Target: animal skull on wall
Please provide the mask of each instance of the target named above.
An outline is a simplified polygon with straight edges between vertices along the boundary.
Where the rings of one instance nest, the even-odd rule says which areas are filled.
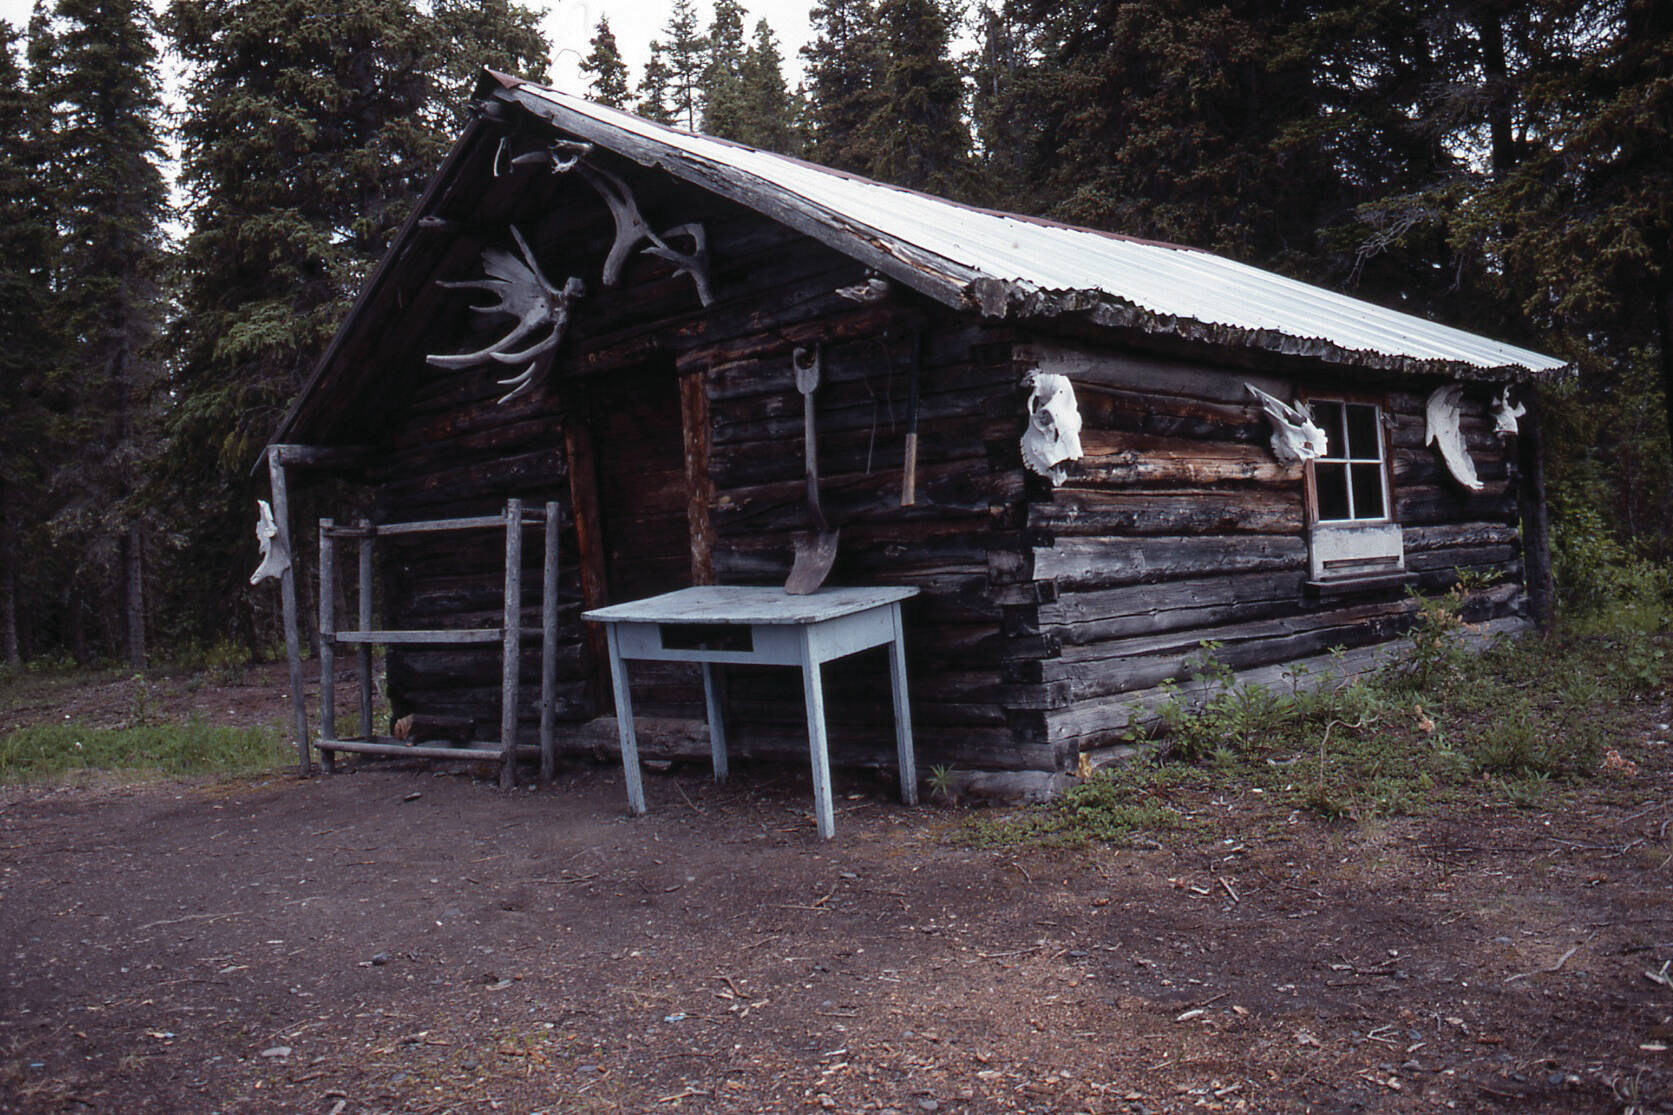
[[[1271,421],[1274,431],[1270,442],[1273,454],[1278,460],[1287,464],[1303,463],[1328,453],[1328,439],[1326,434],[1312,419],[1307,411],[1288,404],[1246,382],[1246,390],[1257,399]]]
[[[1028,468],[1056,484],[1064,483],[1067,473],[1060,462],[1080,459],[1083,454],[1080,438],[1082,423],[1072,386],[1066,376],[1049,373],[1034,373],[1031,377],[1032,391],[1028,401],[1029,423],[1021,441],[1022,457]]]
[[[258,499],[258,521],[255,531],[262,559],[258,567],[250,576],[249,583],[254,585],[265,579],[280,577],[291,565],[290,555],[268,501]]]
[[[1526,406],[1522,404],[1512,405],[1509,398],[1510,388],[1506,384],[1490,405],[1489,412],[1494,424],[1494,432],[1502,437],[1515,436],[1518,432],[1517,419],[1526,414]]]
[[[1468,453],[1460,426],[1462,396],[1464,389],[1461,384],[1450,384],[1437,389],[1430,395],[1426,405],[1426,429],[1425,444],[1435,444],[1451,475],[1463,486],[1472,492],[1481,491],[1484,485],[1477,475],[1473,462]]]

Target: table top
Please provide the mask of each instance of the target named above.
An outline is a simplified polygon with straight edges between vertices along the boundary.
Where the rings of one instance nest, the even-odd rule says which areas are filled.
[[[781,625],[818,623],[897,602],[918,594],[918,588],[907,586],[881,586],[826,588],[810,595],[790,595],[779,586],[696,586],[648,598],[586,611],[581,618],[597,622],[700,623],[720,624]]]

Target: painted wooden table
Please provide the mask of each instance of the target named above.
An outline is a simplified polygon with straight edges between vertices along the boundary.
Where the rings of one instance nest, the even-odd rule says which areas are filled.
[[[646,812],[626,664],[631,659],[700,663],[702,673],[715,778],[722,782],[728,773],[722,702],[713,667],[725,664],[796,666],[802,673],[819,836],[828,839],[835,833],[821,674],[822,663],[876,646],[888,645],[902,801],[916,805],[916,775],[907,694],[901,602],[919,592],[913,587],[828,588],[810,595],[789,595],[776,586],[697,586],[638,601],[586,611],[582,618],[605,625],[629,801],[634,814]]]

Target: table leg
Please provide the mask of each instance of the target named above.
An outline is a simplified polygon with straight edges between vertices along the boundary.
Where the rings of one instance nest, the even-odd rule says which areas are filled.
[[[728,775],[728,762],[724,723],[724,703],[722,687],[723,681],[717,674],[715,664],[703,661],[701,668],[708,722],[714,778],[717,783],[726,782]]]
[[[893,638],[889,645],[889,652],[897,743],[897,757],[902,802],[908,805],[917,805],[917,780],[907,687],[903,625],[900,606],[897,602],[890,607],[893,630]]]
[[[617,626],[613,623],[606,623],[607,646],[625,778],[631,813],[644,814],[646,810],[626,666],[621,657]]]
[[[822,839],[830,839],[834,834],[834,815],[825,724],[821,668],[811,649],[806,627],[802,630],[800,648],[818,833]]]

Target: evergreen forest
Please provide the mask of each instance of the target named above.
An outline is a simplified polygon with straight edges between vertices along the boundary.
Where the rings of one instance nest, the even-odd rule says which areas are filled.
[[[1568,359],[1579,373],[1544,396],[1556,572],[1568,609],[1673,597],[1673,3],[1637,0],[809,0],[809,43],[793,61],[741,0],[667,0],[667,20],[635,69],[605,18],[585,42],[546,42],[535,7],[504,0],[39,0],[26,28],[0,24],[0,669],[65,660],[133,663],[221,646],[264,657],[280,639],[272,585],[250,587],[259,452],[462,125],[481,66],[542,80],[558,52],[573,51],[595,100],[652,118],[979,205],[1190,245]]]

